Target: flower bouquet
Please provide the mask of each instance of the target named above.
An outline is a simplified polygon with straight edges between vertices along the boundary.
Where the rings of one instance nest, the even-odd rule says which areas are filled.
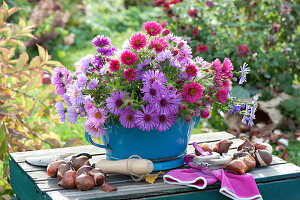
[[[117,50],[112,44],[110,38],[102,36],[98,36],[93,39],[92,44],[98,52],[94,55],[87,55],[76,63],[77,67],[75,73],[70,73],[65,67],[58,67],[53,71],[52,84],[56,86],[56,92],[61,96],[65,103],[58,101],[55,107],[63,123],[67,117],[70,123],[76,123],[78,118],[87,118],[84,125],[86,133],[95,137],[102,137],[108,151],[117,151],[118,145],[126,143],[127,147],[120,150],[124,152],[130,145],[134,149],[145,147],[147,142],[155,135],[162,137],[166,134],[167,144],[158,144],[161,138],[153,140],[159,145],[171,147],[170,138],[178,132],[185,137],[178,140],[181,136],[177,136],[173,139],[179,141],[173,145],[175,149],[179,143],[183,146],[176,155],[167,154],[171,157],[184,154],[189,137],[197,119],[210,117],[210,109],[218,109],[232,113],[240,113],[244,115],[243,122],[252,125],[256,108],[256,96],[253,103],[246,105],[229,95],[232,80],[238,79],[234,75],[232,62],[226,57],[222,64],[218,58],[211,63],[199,57],[191,58],[192,51],[185,40],[170,33],[168,29],[163,30],[159,23],[150,21],[143,24],[146,33],[135,33],[123,45],[121,50]],[[114,141],[130,135],[130,140],[144,139],[138,148],[132,141],[115,142],[114,148]],[[248,71],[247,65],[243,65],[239,83],[245,82]],[[141,150],[132,151],[124,156],[125,157],[131,153],[142,154]],[[139,132],[133,136],[131,132]],[[183,126],[185,130],[179,131]],[[147,154],[147,158],[152,156]],[[117,155],[117,159],[122,157]],[[107,138],[109,133],[111,137]]]

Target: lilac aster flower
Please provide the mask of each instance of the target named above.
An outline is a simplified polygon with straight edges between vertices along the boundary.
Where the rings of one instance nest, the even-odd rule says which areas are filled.
[[[181,66],[178,60],[172,57],[171,57],[169,61],[171,66],[176,68],[180,68]]]
[[[98,47],[97,50],[102,56],[106,56],[109,57],[113,55],[116,50],[117,49],[113,46],[109,46],[111,47],[103,48]]]
[[[56,93],[60,95],[63,95],[65,92],[65,87],[71,82],[73,78],[69,71],[64,67],[57,67],[53,70],[53,74],[51,78],[51,82],[55,87],[56,85]]]
[[[105,117],[106,111],[104,109],[98,108],[92,107],[94,108],[89,109],[88,112],[88,119],[96,126],[98,126],[105,123]]]
[[[62,98],[66,103],[68,107],[72,106],[72,104],[70,100],[70,98],[66,93],[61,96]]]
[[[84,95],[82,93],[82,89],[75,85],[70,85],[67,89],[67,94],[69,97],[72,104],[73,105],[77,106],[77,107],[84,103]]]
[[[111,45],[111,39],[109,37],[105,37],[104,35],[101,36],[100,35],[96,36],[94,39],[93,37],[92,44],[96,47],[103,47]]]
[[[56,111],[58,114],[60,121],[61,122],[65,122],[65,109],[61,101],[58,101],[55,105]]]
[[[245,114],[242,119],[242,123],[245,124],[246,124],[249,119]]]
[[[136,72],[137,74],[136,73],[137,78],[135,79],[140,80],[142,79],[143,71],[144,69],[150,65],[151,61],[152,60],[148,59],[146,60],[142,63],[139,63],[137,66]]]
[[[192,51],[190,47],[186,46],[186,47],[181,48],[178,55],[178,60],[183,67],[183,65],[187,65],[191,62],[192,54],[191,56],[192,52]]]
[[[151,102],[153,101],[161,95],[162,91],[166,89],[167,88],[160,83],[156,81],[154,81],[153,84],[149,85],[144,85],[144,86],[141,90],[142,93],[144,93],[144,95],[142,99],[145,101]]]
[[[124,108],[120,114],[120,116],[119,120],[122,125],[127,128],[134,128],[135,126],[135,122],[134,124],[135,119],[135,115],[132,109],[130,108]]]
[[[87,78],[85,74],[80,74],[77,79],[76,82],[77,86],[80,88],[84,88],[85,87],[87,82]]]
[[[120,93],[116,92],[112,92],[111,95],[111,97],[108,97],[106,100],[106,104],[108,111],[116,115],[117,117],[121,112],[123,110],[118,108],[124,104],[125,95],[124,92],[121,91]]]
[[[135,116],[135,123],[141,130],[146,131],[144,130],[148,131],[152,130],[156,128],[158,124],[158,119],[157,114],[155,109],[151,109],[149,105],[145,106],[147,107],[141,106],[143,111],[144,112],[137,110]]]
[[[94,79],[91,79],[87,86],[87,89],[89,90],[93,90],[97,87],[98,81],[99,83],[98,79],[92,78]]]
[[[77,107],[76,106],[72,106],[68,108],[67,118],[68,118],[70,123],[73,124],[75,124],[77,121],[78,117],[77,110],[76,112]]]
[[[90,97],[92,96],[89,95],[85,97],[85,101],[84,105],[85,103],[85,109],[87,113],[90,109],[91,109],[95,107],[94,102],[93,104],[94,100]]]
[[[159,113],[168,113],[177,114],[178,112],[179,106],[180,105],[176,104],[176,100],[173,98],[171,98],[171,95],[170,95],[166,92],[160,95],[159,95],[155,102],[156,102],[157,108]]]
[[[241,72],[239,84],[244,84],[242,83],[246,82],[246,75],[249,73],[250,69],[246,67],[249,66],[245,63],[244,62],[243,66],[239,67],[241,68]]]
[[[157,54],[156,61],[160,62],[164,62],[166,59],[164,53],[165,52],[161,52]]]
[[[154,81],[158,81],[159,83],[164,84],[166,83],[166,78],[165,74],[157,70],[156,71],[150,70],[147,71],[143,74],[142,79],[145,86],[145,84],[147,85],[151,85]]]
[[[83,107],[79,107],[78,109],[79,113],[79,117],[82,118],[86,117],[85,116],[85,111]]]
[[[176,115],[174,114],[170,114],[162,113],[158,115],[158,121],[159,121],[157,129],[159,130],[157,131],[163,131],[167,130],[173,125],[176,120]]]
[[[94,57],[94,56],[90,54],[80,59],[80,61],[76,62],[75,65],[77,66],[76,71],[76,73],[74,74],[86,73],[87,69],[88,71],[90,67],[90,64],[92,61]]]
[[[99,69],[102,68],[103,62],[99,55],[96,54],[96,56],[95,54],[91,62],[95,68]]]
[[[85,131],[87,132],[94,137],[99,137],[105,134],[102,127],[100,126],[96,126],[89,120],[87,120],[84,124]]]
[[[258,93],[257,96],[256,94],[253,98],[253,103],[255,106],[259,97]]]

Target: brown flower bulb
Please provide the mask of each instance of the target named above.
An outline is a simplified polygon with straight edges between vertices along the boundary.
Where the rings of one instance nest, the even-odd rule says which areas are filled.
[[[94,169],[90,166],[88,165],[84,165],[78,169],[76,173],[77,175],[78,176],[82,174],[83,173],[87,173],[92,170]]]
[[[244,150],[250,153],[253,152],[254,152],[255,148],[253,144],[247,139],[245,139],[243,144],[242,144],[236,149],[239,151]]]
[[[61,164],[58,169],[57,176],[59,180],[62,180],[63,177],[65,172],[69,170],[71,170],[71,164],[72,163],[68,162],[65,164]]]
[[[77,157],[73,156],[71,160],[72,167],[73,167],[76,172],[80,167],[84,165],[89,165],[90,167],[89,158],[86,156],[81,156]]]
[[[97,185],[100,186],[105,182],[105,176],[102,170],[101,170],[97,168],[94,169],[90,171],[89,170],[89,174],[94,180]]]
[[[216,144],[215,145],[213,149],[213,151],[221,154],[224,153],[228,153],[228,151],[233,142],[228,140],[229,139],[224,139],[222,140]]]
[[[47,170],[47,172],[50,177],[53,178],[57,176],[58,169],[61,164],[65,164],[66,162],[63,160],[57,160],[52,162],[48,165]]]
[[[105,181],[100,187],[103,191],[108,192],[116,191],[117,189],[117,187],[111,185],[106,183]]]
[[[75,183],[78,189],[84,191],[89,190],[95,186],[95,182],[93,178],[86,173],[85,172],[83,173],[75,179]]]
[[[62,179],[58,184],[58,185],[67,189],[72,189],[76,188],[75,182],[76,176],[76,172],[71,170],[65,172],[63,177]]]
[[[248,172],[254,169],[256,165],[256,161],[255,160],[252,156],[248,155],[247,155],[244,157],[240,158],[245,164],[247,168],[246,171],[247,172]]]
[[[255,150],[259,150],[257,149],[262,150],[266,150],[270,152],[271,154],[273,150],[273,149],[271,145],[267,143],[255,143],[254,146],[255,146]]]
[[[267,166],[271,164],[272,160],[272,156],[270,152],[266,150],[257,150],[255,153],[256,166],[258,167],[261,166]]]
[[[227,171],[234,174],[240,175],[245,173],[247,169],[247,166],[246,165],[242,160],[238,159],[236,160],[234,160],[229,163],[226,167],[226,171]]]

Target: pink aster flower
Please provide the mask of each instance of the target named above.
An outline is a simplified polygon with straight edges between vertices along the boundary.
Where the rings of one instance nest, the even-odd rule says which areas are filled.
[[[136,71],[135,73],[134,68],[127,68],[129,69],[124,69],[123,73],[125,77],[129,82],[135,80],[136,78]]]
[[[223,68],[222,69],[224,74],[230,73],[233,69],[233,66],[229,58],[225,58],[223,62]]]
[[[162,26],[160,24],[153,21],[149,21],[144,23],[144,27],[148,35],[149,34],[151,36],[155,36],[161,33],[162,29]]]
[[[203,86],[196,82],[190,82],[192,83],[185,84],[183,87],[183,91],[182,95],[185,100],[190,103],[194,103],[200,100],[202,96],[203,92]]]
[[[240,56],[244,57],[248,55],[249,51],[249,47],[246,45],[243,44],[238,46],[238,51],[240,55]]]
[[[135,54],[132,52],[127,50],[125,51],[121,54],[121,62],[124,64],[129,66],[134,64],[138,58],[137,58],[136,54]]]
[[[203,110],[201,113],[201,118],[205,118],[209,117],[210,114],[208,110]]]
[[[97,126],[92,123],[92,121],[88,120],[84,123],[84,125],[85,131],[89,133],[91,135],[95,137],[99,137],[105,134],[102,127],[101,126]]]
[[[188,11],[188,15],[194,18],[198,18],[198,10],[196,9],[189,9]]]
[[[197,76],[197,73],[198,71],[195,65],[191,64],[190,64],[188,65],[187,65],[185,70],[187,74],[189,77],[196,76]]]
[[[110,61],[109,69],[112,71],[118,71],[120,66],[120,62],[118,60],[114,59]]]
[[[226,101],[228,97],[228,90],[225,88],[220,88],[217,92],[217,97],[220,103],[224,104]]]
[[[155,37],[152,41],[151,39],[150,46],[150,47],[154,48],[157,54],[158,53],[164,51],[168,46],[169,45],[167,41],[165,39],[158,37],[156,39]]]
[[[98,108],[92,107],[94,108],[89,109],[88,114],[88,119],[96,126],[98,126],[105,123],[105,114],[106,114],[105,110],[101,109],[102,108]]]
[[[144,48],[147,44],[147,40],[145,35],[138,33],[137,33],[133,35],[132,36],[129,41],[130,45],[133,49],[138,50]]]
[[[207,45],[201,44],[202,45],[197,45],[196,47],[196,51],[197,53],[201,52],[205,52],[209,50],[209,47]]]

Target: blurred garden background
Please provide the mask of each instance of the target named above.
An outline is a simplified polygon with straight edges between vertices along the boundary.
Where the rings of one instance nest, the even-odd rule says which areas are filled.
[[[240,124],[239,116],[230,116],[217,111],[212,112],[210,119],[201,121],[193,133],[200,133],[216,131],[227,131],[241,138],[247,137],[254,141],[269,142],[274,146],[274,154],[300,166],[300,51],[300,2],[296,0],[213,0],[70,0],[7,0],[1,3],[0,28],[0,70],[1,74],[0,85],[0,198],[9,199],[12,191],[9,185],[8,152],[72,146],[88,144],[84,138],[83,120],[75,125],[67,123],[61,124],[56,116],[54,105],[59,99],[55,94],[55,89],[50,83],[52,69],[58,65],[63,65],[74,72],[76,62],[88,54],[95,54],[95,50],[91,47],[91,40],[98,35],[109,36],[116,47],[121,48],[124,41],[135,32],[141,32],[143,23],[147,21],[156,21],[176,35],[183,35],[193,49],[193,55],[212,61],[216,58],[230,58],[235,68],[239,69],[245,61],[251,69],[246,84],[234,86],[231,95],[246,99],[256,94],[260,94],[258,110],[254,126],[250,128]]]

